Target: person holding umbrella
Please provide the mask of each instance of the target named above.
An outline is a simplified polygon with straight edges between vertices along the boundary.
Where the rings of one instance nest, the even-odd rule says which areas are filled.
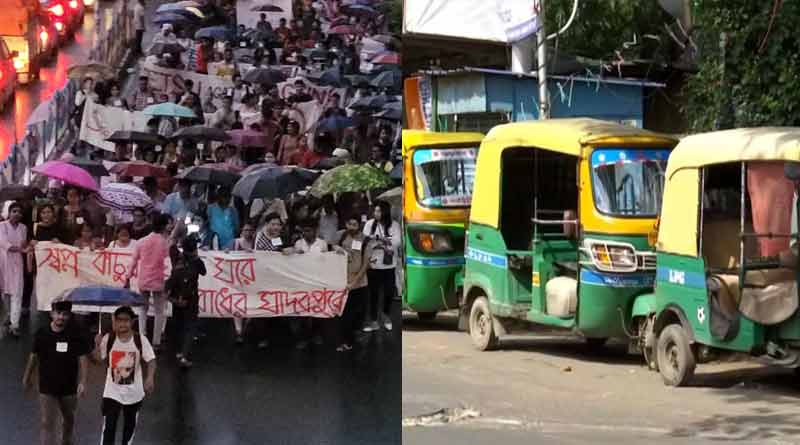
[[[146,299],[139,320],[139,333],[146,334],[148,302],[152,297],[155,311],[155,321],[153,337],[153,343],[156,350],[160,350],[161,337],[165,321],[164,311],[166,300],[163,294],[165,277],[165,262],[169,255],[169,242],[165,235],[165,231],[168,224],[168,216],[159,213],[154,216],[153,229],[152,233],[141,239],[136,243],[126,279],[126,287],[130,288],[130,280],[136,271],[138,271],[138,289]]]
[[[154,391],[156,366],[154,349],[144,334],[135,332],[132,328],[135,311],[129,306],[121,306],[113,313],[113,331],[109,334],[96,336],[93,358],[96,362],[108,361],[101,411],[104,419],[101,441],[103,445],[113,445],[115,439],[118,421],[121,413],[123,418],[122,443],[128,444],[134,436],[140,407],[144,397]],[[147,375],[143,377],[142,364],[146,365]]]
[[[93,347],[90,337],[81,332],[71,321],[72,317],[72,303],[68,301],[56,300],[51,304],[50,323],[42,327],[36,332],[31,353],[22,380],[23,388],[28,391],[33,385],[35,374],[38,378],[40,415],[40,431],[41,443],[57,443],[69,444],[73,443],[74,422],[77,405],[77,399],[85,395],[88,365],[88,356],[92,351]],[[58,413],[61,417],[61,439],[56,438],[58,429]]]

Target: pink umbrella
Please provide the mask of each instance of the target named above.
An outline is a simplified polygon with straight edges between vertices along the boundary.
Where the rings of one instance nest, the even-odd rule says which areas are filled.
[[[399,53],[390,51],[385,51],[375,56],[369,63],[376,64],[400,64],[400,57]]]
[[[98,191],[98,185],[92,176],[85,170],[79,167],[63,161],[48,161],[41,165],[35,167],[30,170],[33,172],[38,173],[53,179],[57,179],[62,181],[66,184],[72,185],[92,191]]]
[[[262,133],[247,129],[242,129],[240,130],[232,130],[227,132],[231,139],[228,143],[242,147],[265,147],[268,143],[266,136]]]
[[[354,26],[350,25],[338,25],[340,26],[336,26],[332,27],[329,31],[329,34],[357,34],[358,32]]]

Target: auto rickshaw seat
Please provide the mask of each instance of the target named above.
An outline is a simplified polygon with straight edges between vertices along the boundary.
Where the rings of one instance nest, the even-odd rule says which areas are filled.
[[[721,219],[719,220],[706,220],[703,225],[702,252],[705,263],[707,267],[719,269],[729,269],[738,267],[740,255],[739,248],[740,220],[736,219]],[[745,241],[745,256],[749,258],[757,257],[759,251],[757,239],[749,236]],[[745,222],[745,232],[753,232],[752,222]]]
[[[711,276],[720,282],[718,297],[721,308],[726,314],[732,314],[737,311],[751,320],[767,325],[773,325],[786,320],[796,312],[798,305],[796,274],[790,269],[780,268],[748,271],[746,277],[747,287],[740,289],[739,276],[734,274],[716,274]]]

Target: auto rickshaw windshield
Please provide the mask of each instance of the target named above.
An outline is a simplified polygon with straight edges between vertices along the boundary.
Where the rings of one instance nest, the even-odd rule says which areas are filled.
[[[468,207],[471,202],[477,153],[477,147],[468,147],[466,148],[427,149],[415,149],[413,156],[413,160],[417,199],[421,205],[434,208],[449,208]]]
[[[660,210],[667,161],[670,151],[666,149],[610,149],[597,149],[591,154],[593,192],[596,208],[602,213],[612,216],[637,217],[655,217]]]

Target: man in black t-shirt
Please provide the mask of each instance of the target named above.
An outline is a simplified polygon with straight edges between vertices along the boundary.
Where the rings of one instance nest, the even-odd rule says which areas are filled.
[[[52,306],[50,324],[39,329],[35,335],[33,347],[23,378],[24,389],[30,388],[34,380],[34,372],[38,367],[38,379],[41,422],[41,443],[52,443],[73,444],[73,429],[77,404],[77,398],[85,393],[88,362],[88,355],[92,349],[92,343],[87,335],[83,335],[77,327],[71,323],[71,303],[67,301],[55,301]],[[58,411],[62,418],[62,437],[60,441],[56,440]]]

